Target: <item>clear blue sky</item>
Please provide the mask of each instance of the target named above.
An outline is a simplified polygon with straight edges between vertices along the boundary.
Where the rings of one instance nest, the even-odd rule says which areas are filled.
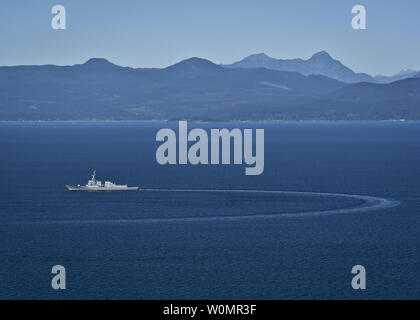
[[[193,56],[206,58],[216,63],[231,63],[253,53],[264,52],[276,58],[307,58],[317,51],[325,50],[354,70],[374,74],[393,74],[404,68],[420,69],[420,1],[414,0],[393,1],[389,0],[252,0],[166,0],[102,0],[0,0],[0,65],[39,64],[54,64],[65,65],[81,63],[92,57],[104,57],[119,65],[138,67],[163,67]],[[351,8],[358,3],[367,7],[367,31],[356,31],[351,28]],[[51,29],[51,7],[56,4],[63,4],[67,10],[67,30],[59,31]]]

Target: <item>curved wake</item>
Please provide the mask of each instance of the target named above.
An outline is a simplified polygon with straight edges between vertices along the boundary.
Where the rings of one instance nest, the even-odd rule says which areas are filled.
[[[251,190],[243,189],[141,189],[142,192],[192,192],[249,193],[259,193],[289,195],[301,195],[325,197],[341,197],[361,200],[365,202],[357,207],[316,211],[291,213],[281,213],[259,214],[245,215],[223,216],[182,217],[176,218],[155,218],[133,219],[92,220],[67,220],[45,221],[34,222],[34,223],[53,224],[96,224],[100,223],[107,224],[135,223],[158,222],[186,222],[203,221],[230,220],[249,219],[262,218],[297,217],[319,215],[356,213],[372,211],[394,207],[400,204],[398,201],[389,200],[384,198],[370,196],[333,193],[308,192],[288,191]]]

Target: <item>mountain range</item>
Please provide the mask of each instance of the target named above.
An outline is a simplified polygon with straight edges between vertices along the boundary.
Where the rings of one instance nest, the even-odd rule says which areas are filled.
[[[313,74],[322,75],[347,83],[367,82],[382,83],[390,83],[399,80],[414,77],[417,71],[408,69],[409,70],[401,70],[398,74],[390,76],[384,76],[380,75],[373,77],[365,73],[357,73],[352,70],[341,63],[340,61],[333,58],[325,51],[317,52],[310,58],[306,60],[300,59],[277,59],[270,57],[264,53],[250,55],[239,61],[229,65],[224,65],[224,67],[231,68],[265,68],[273,70],[283,71],[298,72],[304,75],[309,75]]]
[[[283,71],[298,72],[304,75],[310,75],[314,74],[321,75],[347,83],[353,83],[367,81],[374,82],[373,78],[367,74],[361,73],[356,73],[344,65],[340,61],[333,59],[326,51],[322,51],[315,54],[308,60],[298,59],[287,59],[285,60],[272,58],[263,53],[252,55],[230,65],[226,65],[225,67],[234,68],[265,68],[273,70]]]
[[[414,77],[419,77],[420,75],[417,71],[409,69],[405,69],[394,75],[390,76],[388,76],[378,75],[374,77],[376,83],[389,83],[397,81]]]
[[[323,51],[309,59],[311,67],[316,68],[318,74],[310,74],[309,69],[293,70],[274,70],[265,66],[246,67],[236,64],[228,66],[217,65],[208,60],[197,58],[187,59],[166,68],[138,68],[122,67],[101,58],[93,58],[84,63],[71,66],[57,66],[53,65],[0,67],[0,120],[121,120],[182,119],[212,121],[241,120],[366,120],[420,119],[420,76],[389,83],[378,83],[368,75],[354,73]],[[374,80],[370,82],[354,82],[357,77]]]

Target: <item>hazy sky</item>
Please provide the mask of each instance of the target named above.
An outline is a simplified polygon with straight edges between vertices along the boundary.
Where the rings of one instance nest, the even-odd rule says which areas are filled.
[[[65,65],[81,63],[92,57],[104,57],[119,65],[137,67],[163,67],[193,56],[206,58],[216,63],[232,63],[250,54],[263,52],[275,58],[308,58],[317,51],[325,50],[354,70],[374,74],[393,74],[404,68],[420,69],[420,1],[414,0],[271,0],[210,0],[125,0],[116,1],[108,0],[0,0],[0,65],[37,64],[54,64]],[[67,30],[53,30],[51,26],[51,7],[56,4],[65,5],[67,12]],[[367,30],[356,31],[351,28],[352,7],[357,4],[365,5],[367,10]]]

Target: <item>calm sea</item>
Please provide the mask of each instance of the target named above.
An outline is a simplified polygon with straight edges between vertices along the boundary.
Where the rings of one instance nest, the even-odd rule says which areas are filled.
[[[259,176],[244,176],[245,166],[238,165],[200,166],[159,166],[155,160],[156,132],[161,128],[178,126],[162,122],[56,122],[52,123],[0,123],[0,298],[79,299],[272,299],[420,299],[420,123],[411,122],[309,123],[245,123],[189,124],[189,127],[216,128],[265,128],[265,172]],[[65,184],[85,184],[95,168],[99,179],[110,179],[122,184],[137,185],[150,191],[114,193],[80,193],[66,191]],[[333,195],[316,196],[304,192],[313,192],[372,196],[400,202],[398,206],[371,211],[339,210],[363,206],[363,200]],[[56,291],[51,288],[51,267],[58,264],[66,266],[67,290]],[[351,268],[357,264],[363,265],[367,272],[367,291],[353,290]],[[281,193],[260,191],[295,191],[303,193]],[[331,214],[310,214],[327,211]]]

